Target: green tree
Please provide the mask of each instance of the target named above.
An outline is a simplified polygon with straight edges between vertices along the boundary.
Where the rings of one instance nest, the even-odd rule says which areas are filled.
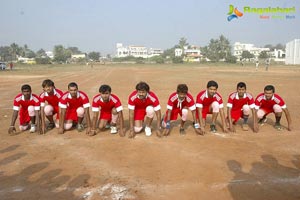
[[[55,46],[54,47],[54,51],[53,49],[54,55],[54,61],[61,63],[65,63],[69,57],[70,59],[71,57],[71,51],[67,49],[66,49],[61,45],[57,45]]]
[[[36,57],[40,58],[47,57],[47,55],[44,49],[41,49],[36,52]]]
[[[189,43],[187,43],[187,39],[183,37],[181,37],[178,44],[179,46],[179,48],[184,49],[184,47],[189,45]]]
[[[10,46],[10,47],[9,51],[11,55],[11,59],[14,60],[18,59],[17,58],[17,55],[21,54],[20,53],[20,48],[16,43],[12,43]]]
[[[262,51],[261,53],[260,51],[259,58],[261,59],[265,59],[269,57],[268,53],[266,52],[268,51]]]
[[[206,56],[209,59],[214,62],[217,62],[221,60],[226,60],[226,58],[231,56],[231,46],[229,40],[224,36],[222,35],[218,37],[220,38],[215,39],[211,39],[208,46],[201,48],[202,52],[202,54]]]
[[[67,50],[68,50],[71,52],[71,56],[73,54],[82,54],[82,52],[77,48],[79,47],[68,47]]]
[[[164,58],[160,55],[158,56],[154,56],[150,58],[150,61],[152,61],[158,64],[160,64],[164,63]]]
[[[100,56],[100,52],[90,52],[88,55],[89,59],[92,59],[94,61],[99,61]]]
[[[243,51],[241,55],[242,58],[245,59],[250,59],[256,57],[248,51]]]
[[[12,60],[11,47],[7,46],[1,46],[0,49],[0,61],[10,61]]]

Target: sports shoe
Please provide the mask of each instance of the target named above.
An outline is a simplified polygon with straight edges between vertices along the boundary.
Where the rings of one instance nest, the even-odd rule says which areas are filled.
[[[36,132],[36,128],[35,124],[31,124],[30,133],[32,133]]]
[[[77,130],[78,132],[82,132],[84,129],[84,128],[83,124],[79,124],[78,122],[77,126]]]
[[[179,129],[180,135],[185,135],[185,131],[183,127],[180,127],[180,131]]]
[[[151,128],[146,126],[145,128],[145,132],[146,136],[151,136],[152,135]]]
[[[282,127],[280,123],[276,122],[274,126],[275,129],[279,131],[282,130]]]
[[[111,126],[110,129],[111,129],[110,132],[111,134],[115,134],[119,131],[117,131],[117,127],[115,126]]]
[[[248,131],[249,129],[249,128],[248,124],[244,123],[242,125],[242,130],[244,131]]]
[[[267,122],[267,118],[265,116],[259,120],[258,123],[259,125],[263,126],[265,122],[266,123]]]
[[[51,129],[55,128],[55,123],[49,123],[46,128],[48,130],[53,130]]]
[[[216,133],[217,131],[215,124],[211,124],[210,126],[210,130],[212,133]]]

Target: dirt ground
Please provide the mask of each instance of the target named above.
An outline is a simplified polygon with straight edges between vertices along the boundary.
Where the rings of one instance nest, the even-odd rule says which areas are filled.
[[[299,105],[300,91],[297,87],[300,82],[300,66],[270,66],[268,73],[261,68],[256,72],[254,64],[243,67],[235,65],[217,66],[201,64],[203,65],[116,65],[72,66],[54,66],[42,67],[17,65],[14,71],[0,71],[0,200],[31,199],[88,199],[92,200],[105,199],[109,200],[128,199],[202,199],[243,200],[250,199],[263,200],[300,199],[300,109]],[[174,123],[172,133],[168,138],[147,137],[142,133],[137,135],[135,139],[121,138],[117,135],[111,135],[108,130],[93,137],[89,137],[74,130],[58,136],[57,130],[51,130],[44,135],[32,134],[24,132],[9,136],[7,132],[11,121],[13,99],[20,91],[21,85],[27,83],[31,85],[34,93],[40,94],[42,81],[47,78],[53,79],[57,88],[65,91],[69,82],[74,81],[78,83],[79,89],[87,93],[91,101],[93,96],[97,94],[99,86],[104,83],[111,85],[114,93],[118,95],[123,103],[126,127],[128,127],[127,97],[134,90],[136,83],[142,80],[148,82],[151,90],[158,95],[164,114],[169,95],[176,90],[177,83],[187,83],[193,96],[206,87],[208,80],[216,80],[219,84],[219,91],[226,104],[229,92],[235,91],[237,82],[246,81],[249,92],[256,96],[268,84],[275,84],[276,92],[285,99],[293,121],[293,131],[276,131],[273,127],[274,115],[269,115],[267,124],[261,127],[259,133],[241,131],[240,123],[236,125],[237,133],[224,134],[220,131],[216,134],[209,133],[204,136],[196,136],[189,120],[186,125],[187,135],[179,136],[179,121]],[[282,125],[287,126],[286,116],[282,117]],[[210,132],[207,124],[206,131]]]

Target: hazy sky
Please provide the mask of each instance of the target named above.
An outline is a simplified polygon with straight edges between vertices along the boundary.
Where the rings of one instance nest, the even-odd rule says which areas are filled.
[[[244,43],[252,43],[259,47],[268,44],[284,43],[300,37],[300,0],[210,0],[206,1],[194,0],[122,0],[118,1],[112,0],[18,0],[1,0],[0,22],[0,46],[9,45],[14,42],[20,45],[27,44],[30,49],[37,50],[41,48],[48,50],[53,50],[54,45],[62,44],[66,47],[75,46],[84,52],[99,51],[103,54],[109,53],[114,54],[116,43],[121,43],[125,45],[142,45],[149,47],[166,49],[175,46],[181,37],[187,38],[188,43],[201,46],[206,46],[211,38],[216,38],[222,34],[229,39],[232,44],[237,41]],[[227,19],[230,3],[243,12],[244,5],[255,8],[264,7],[296,7],[296,13],[291,13],[296,19],[260,19],[258,14],[246,13],[241,17],[228,22]],[[287,14],[265,14],[270,16],[275,15],[285,16]]]

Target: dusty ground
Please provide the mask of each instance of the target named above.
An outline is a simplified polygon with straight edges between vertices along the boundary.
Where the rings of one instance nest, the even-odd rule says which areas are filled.
[[[62,66],[56,67],[43,67],[17,66],[15,71],[0,72],[0,199],[147,199],[231,199],[238,200],[253,199],[260,200],[300,199],[300,128],[299,121],[300,113],[299,100],[300,68],[293,66],[271,66],[268,73],[263,70],[255,71],[254,66],[228,66],[184,65],[173,66],[169,65],[100,65],[93,68],[86,66]],[[72,131],[59,136],[56,129],[42,135],[25,132],[11,136],[7,134],[12,113],[12,101],[23,83],[30,83],[34,93],[41,93],[41,81],[47,78],[54,80],[58,89],[66,90],[69,82],[74,81],[79,84],[79,88],[87,93],[91,99],[97,93],[99,85],[105,83],[110,84],[123,103],[126,123],[128,125],[127,97],[134,89],[137,82],[141,80],[147,81],[153,91],[158,94],[164,113],[169,94],[175,90],[178,83],[186,83],[194,97],[200,90],[205,89],[208,80],[216,80],[219,84],[219,91],[227,103],[227,95],[235,89],[237,82],[246,81],[249,90],[254,96],[261,92],[266,84],[274,84],[278,93],[285,99],[293,119],[293,131],[276,131],[272,126],[275,116],[269,115],[268,123],[256,134],[251,131],[243,132],[238,124],[236,134],[208,134],[204,136],[196,136],[189,120],[186,136],[180,136],[178,132],[178,123],[174,124],[173,130],[168,138],[147,137],[140,133],[135,139],[121,138],[117,135],[112,135],[107,131],[92,137]],[[286,125],[286,120],[284,116],[281,124]]]

